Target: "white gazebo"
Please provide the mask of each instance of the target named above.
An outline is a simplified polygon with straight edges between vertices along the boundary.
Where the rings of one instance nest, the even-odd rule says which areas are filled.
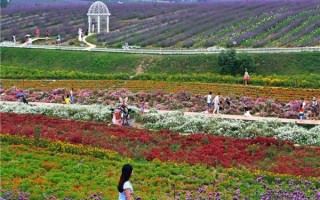
[[[103,24],[103,22],[106,22],[106,30],[108,34],[109,30],[109,16],[111,15],[107,7],[104,3],[100,1],[95,1],[90,7],[87,14],[88,16],[88,32],[90,33],[95,32],[95,30],[93,21],[94,19],[97,24],[97,33],[100,33],[101,24]]]

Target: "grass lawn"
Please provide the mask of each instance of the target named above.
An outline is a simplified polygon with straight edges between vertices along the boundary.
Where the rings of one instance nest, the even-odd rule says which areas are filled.
[[[186,74],[195,73],[217,73],[221,70],[217,64],[217,54],[209,55],[160,55],[138,54],[107,53],[101,52],[64,51],[60,50],[27,49],[8,48],[1,48],[1,64],[6,66],[25,67],[46,70],[56,70],[75,71],[91,73],[109,74],[120,73],[136,74],[138,68],[141,73],[148,73],[157,74],[162,73],[173,74],[182,73]],[[303,52],[299,53],[266,53],[252,54],[257,70],[257,75],[270,75],[274,74],[279,75],[308,74],[313,73],[315,74],[320,73],[320,53],[316,52]]]

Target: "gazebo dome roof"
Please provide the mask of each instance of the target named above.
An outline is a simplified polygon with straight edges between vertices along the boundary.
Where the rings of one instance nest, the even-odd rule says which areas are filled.
[[[97,1],[93,3],[90,7],[88,11],[87,15],[110,15],[110,13],[107,7],[104,3],[100,1]]]

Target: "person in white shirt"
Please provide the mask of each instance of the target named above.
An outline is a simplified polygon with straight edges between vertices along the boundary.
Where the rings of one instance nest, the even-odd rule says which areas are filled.
[[[216,95],[213,101],[214,105],[214,109],[213,114],[217,113],[218,115],[219,113],[219,106],[220,102],[219,99],[220,93],[217,94],[219,95]]]
[[[208,96],[207,97],[207,111],[209,114],[209,110],[212,106],[212,92],[209,92]]]
[[[133,195],[134,195],[133,190],[133,188],[129,180],[133,174],[133,168],[130,164],[126,164],[122,167],[122,171],[118,185],[119,196],[119,200],[134,200]],[[139,196],[137,199],[141,199]]]
[[[302,108],[304,108],[305,110],[306,103],[304,99],[305,98],[301,98],[302,102]]]
[[[73,87],[70,91],[70,100],[72,103],[74,99],[73,98],[73,89],[74,91]]]

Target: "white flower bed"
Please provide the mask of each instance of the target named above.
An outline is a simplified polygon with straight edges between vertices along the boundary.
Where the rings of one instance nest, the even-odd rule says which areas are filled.
[[[238,138],[252,138],[258,136],[271,137],[275,137],[280,140],[292,141],[297,144],[306,145],[320,145],[320,126],[316,126],[310,129],[304,128],[295,124],[284,124],[278,121],[265,121],[267,120],[253,122],[251,121],[217,119],[206,117],[202,115],[184,116],[182,112],[175,112],[173,113],[162,114],[154,113],[147,113],[142,118],[146,128],[153,129],[167,129],[184,133],[208,133],[216,135]]]
[[[66,105],[45,105],[31,106],[24,104],[0,104],[0,112],[12,112],[22,114],[41,114],[53,117],[57,117],[62,118],[78,120],[93,121],[101,122],[110,121],[111,117],[111,108],[116,108],[111,106],[95,105],[78,105],[74,104]],[[138,109],[134,107],[128,107],[138,112]]]
[[[175,112],[164,114],[160,114],[156,112],[152,112],[146,113],[141,117],[137,116],[144,123],[144,127],[150,129],[164,129],[171,130],[183,133],[206,133],[223,136],[238,138],[251,138],[259,136],[270,137],[275,137],[280,140],[292,141],[297,144],[306,145],[320,145],[320,126],[316,126],[310,129],[304,128],[295,124],[284,124],[278,121],[256,121],[256,122],[240,120],[230,120],[209,118],[200,114],[191,116],[184,116],[182,112]],[[77,105],[73,104],[69,105],[47,105],[31,106],[23,104],[0,104],[0,112],[12,112],[22,114],[41,114],[54,117],[79,120],[104,122],[111,119],[111,106],[95,105]],[[137,113],[140,113],[137,107],[129,107]]]

